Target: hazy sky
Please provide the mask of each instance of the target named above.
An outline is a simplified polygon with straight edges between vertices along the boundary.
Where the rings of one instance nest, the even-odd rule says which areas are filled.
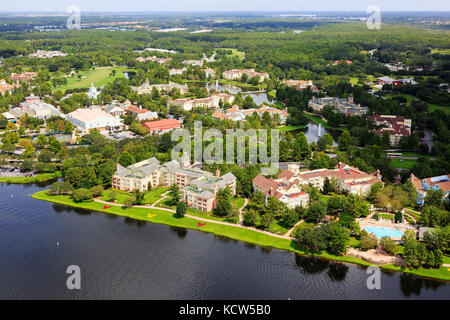
[[[378,5],[382,10],[391,11],[450,11],[450,1],[446,0],[349,0],[317,0],[313,1],[309,0],[18,0],[12,1],[4,0],[0,0],[0,11],[66,11],[66,8],[71,5],[78,5],[82,11],[253,11],[257,10],[288,11],[314,10],[323,11],[365,11],[368,6],[373,5]]]

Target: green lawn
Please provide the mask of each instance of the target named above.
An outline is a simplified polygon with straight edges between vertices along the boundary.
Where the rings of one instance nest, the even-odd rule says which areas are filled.
[[[165,187],[157,187],[145,194],[144,201],[146,203],[152,204],[159,200],[160,199],[162,194],[166,192],[169,189]]]
[[[397,168],[412,169],[415,165],[417,161],[418,160],[402,159],[392,159],[390,163],[393,167]]]
[[[68,80],[67,85],[57,87],[55,90],[59,90],[64,91],[68,89],[82,88],[86,88],[91,86],[92,83],[96,87],[103,86],[111,82],[115,79],[123,76],[122,72],[129,70],[129,67],[106,67],[104,68],[97,68],[94,70],[84,71],[80,71],[79,74],[75,74],[66,79]],[[116,74],[114,77],[110,76],[111,70],[116,70]],[[77,75],[81,75],[82,77],[80,80]]]
[[[58,171],[54,173],[49,173],[37,174],[36,176],[28,177],[0,177],[0,183],[22,184],[31,183],[36,183],[43,182],[55,179],[62,177],[61,172]]]
[[[150,191],[145,194],[144,199],[144,203],[147,204],[152,204],[161,198],[161,194],[165,193],[168,189],[164,187],[156,187]],[[125,199],[129,197],[134,195],[133,193],[117,190],[117,192],[116,203],[120,204],[124,204],[125,203]],[[100,199],[104,201],[110,201],[109,194],[111,191],[111,189],[104,191],[101,198]]]
[[[188,217],[178,218],[172,213],[157,209],[137,208],[132,208],[113,206],[105,210],[103,204],[92,201],[77,203],[73,202],[70,196],[63,195],[51,196],[47,194],[47,189],[36,193],[31,196],[35,199],[76,207],[128,217],[135,219],[197,230],[208,232],[238,240],[257,244],[263,246],[285,250],[300,254],[312,254],[301,249],[296,241],[279,238],[266,234],[251,230],[238,227],[208,223],[199,227],[197,220]],[[415,270],[396,266],[387,265],[381,267],[386,269],[402,271],[428,277],[446,280],[450,280],[450,273],[445,267],[438,270],[420,268]],[[357,258],[344,256],[337,256],[324,252],[318,255],[319,256],[332,260],[354,263],[368,266],[371,264]]]
[[[220,49],[227,50],[231,50],[232,52],[232,56],[236,56],[241,60],[243,60],[245,57],[245,52],[240,51],[234,48],[218,48],[216,49],[215,50],[215,51]]]
[[[235,204],[237,209],[241,209],[245,202],[245,199],[243,198],[234,198],[233,197],[232,202]]]
[[[450,113],[450,106],[442,106],[426,102],[424,103],[427,103],[430,112],[434,111],[439,109],[447,113]],[[414,96],[407,94],[397,94],[391,93],[393,94],[386,94],[385,97],[390,98],[392,98],[396,96],[400,96],[404,97],[407,101],[407,104],[410,105],[411,103],[415,98]]]
[[[445,55],[450,55],[450,50],[449,48],[445,49],[434,48],[430,50],[432,54],[437,53],[439,53]]]
[[[293,126],[295,125],[289,125],[291,126],[286,126],[278,127],[278,129],[280,132],[284,132],[293,131],[305,128],[307,126],[303,125],[299,125]]]

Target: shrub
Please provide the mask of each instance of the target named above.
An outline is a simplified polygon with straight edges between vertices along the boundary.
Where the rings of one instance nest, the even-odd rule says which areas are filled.
[[[50,193],[53,195],[70,194],[73,192],[73,188],[71,184],[68,182],[54,182],[50,187]]]
[[[93,197],[97,197],[101,196],[104,190],[103,186],[99,185],[97,186],[95,186],[91,188],[91,190]]]
[[[81,202],[85,200],[89,200],[93,198],[93,196],[91,190],[85,188],[81,188],[74,191],[73,190],[73,195],[72,195],[74,202]]]
[[[395,241],[389,237],[383,237],[382,239],[381,237],[380,243],[383,249],[383,250],[392,255],[394,255],[398,253],[399,247]]]
[[[374,249],[377,245],[378,241],[377,237],[372,234],[370,234],[364,230],[362,230],[361,235],[361,241],[360,239],[361,249],[363,250],[367,250]]]
[[[257,213],[253,210],[251,210],[247,212],[243,215],[243,224],[247,226],[255,226],[257,221]]]

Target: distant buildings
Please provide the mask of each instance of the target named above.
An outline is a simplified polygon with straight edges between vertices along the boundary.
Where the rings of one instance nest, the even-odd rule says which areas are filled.
[[[94,88],[94,84],[91,84],[91,87],[90,87],[88,92],[87,95],[89,98],[94,99],[96,100],[98,97],[98,95],[102,92],[100,91],[95,87]]]
[[[155,112],[153,112],[144,108],[141,107],[143,106],[138,107],[133,105],[126,107],[126,113],[133,115],[136,119],[138,121],[150,120],[154,120],[158,118],[158,114]]]
[[[63,57],[67,56],[67,54],[63,52],[59,51],[52,51],[38,50],[37,52],[29,55],[29,58],[37,58],[44,59],[58,57]]]
[[[20,84],[8,84],[5,79],[0,79],[0,94],[3,95],[7,92],[7,93],[11,94],[15,88],[21,87],[20,86]]]
[[[188,86],[186,85],[181,85],[176,83],[170,82],[168,83],[170,84],[158,84],[150,85],[148,79],[146,79],[144,83],[141,86],[137,87],[133,87],[132,85],[131,89],[139,94],[151,94],[153,90],[153,88],[157,89],[159,93],[169,93],[174,89],[175,89],[179,90],[181,95],[185,94],[188,90]]]
[[[351,97],[347,98],[331,97],[318,98],[314,97],[308,103],[308,105],[312,110],[317,111],[321,111],[325,106],[330,105],[338,112],[346,116],[360,116],[368,112],[368,107],[362,107],[358,104],[353,103],[353,98]]]
[[[183,64],[193,66],[193,67],[196,66],[203,66],[204,62],[204,60],[202,59],[200,60],[187,60],[183,61]]]
[[[344,63],[348,65],[352,64],[352,61],[350,60],[335,60],[333,64],[334,65],[338,65]]]
[[[34,80],[34,78],[39,74],[36,72],[23,72],[19,74],[13,73],[11,74],[10,79],[17,82],[28,81]]]
[[[160,64],[164,64],[169,62],[173,60],[172,58],[160,58],[155,56],[152,56],[148,57],[138,57],[136,60],[140,62],[145,62],[149,61],[156,62]]]
[[[177,69],[173,68],[169,70],[169,74],[170,76],[177,75],[181,75],[185,70],[186,72],[187,68]]]
[[[115,117],[119,118],[126,115],[127,109],[128,107],[132,106],[131,101],[127,100],[123,103],[118,102],[120,101],[115,100],[110,104],[103,107],[103,110],[107,113]]]
[[[213,210],[217,204],[217,193],[223,188],[228,187],[233,195],[236,193],[236,178],[231,172],[220,177],[220,171],[217,171],[215,176],[198,168],[191,166],[189,156],[185,153],[182,157],[182,164],[174,160],[161,165],[156,158],[145,160],[125,168],[119,164],[112,179],[112,188],[128,191],[134,191],[138,189],[141,191],[147,191],[149,187],[166,186],[166,187],[177,184],[181,191],[183,200],[189,206],[205,212]]]
[[[284,178],[279,176],[275,181],[273,178],[268,179],[261,175],[257,175],[252,181],[253,189],[256,191],[263,193],[266,199],[271,196],[275,197],[282,202],[289,208],[294,208],[298,206],[303,207],[307,207],[309,203],[309,194],[302,191],[300,186],[297,180],[293,180],[292,182],[287,182]]]
[[[207,78],[214,78],[216,76],[216,72],[215,70],[211,68],[208,68],[203,70],[204,71]]]
[[[411,133],[411,119],[407,119],[403,116],[385,115],[374,115],[367,117],[372,120],[375,125],[380,126],[386,126],[372,131],[380,136],[385,132],[389,133],[390,139],[390,144],[397,147],[402,137],[409,136]]]
[[[106,131],[113,132],[122,130],[124,126],[119,118],[115,117],[99,108],[81,108],[67,114],[67,120],[69,121],[82,131],[87,133],[91,129],[96,129],[100,131]]]
[[[355,167],[350,166],[344,163],[339,162],[334,169],[326,169],[308,170],[296,172],[285,170],[278,175],[277,180],[280,180],[287,184],[294,182],[300,185],[311,185],[321,190],[323,190],[325,179],[327,178],[331,180],[334,179],[336,183],[337,191],[342,192],[346,192],[362,196],[367,195],[373,185],[381,181],[382,176],[378,170],[371,174],[368,174]]]
[[[163,133],[171,131],[178,128],[181,128],[181,123],[179,120],[175,119],[165,119],[161,120],[148,122],[145,122],[143,125],[149,129],[149,133]]]
[[[241,79],[243,74],[247,75],[248,79],[251,79],[255,77],[259,77],[259,82],[263,82],[265,79],[269,79],[269,74],[264,72],[264,73],[257,72],[253,69],[232,69],[234,70],[229,70],[225,71],[222,73],[222,77],[227,80],[239,80]]]
[[[219,109],[215,111],[212,115],[212,117],[218,119],[223,120],[227,119],[235,121],[240,121],[245,120],[247,116],[257,113],[261,118],[266,111],[270,116],[278,115],[280,118],[280,123],[284,124],[289,116],[286,108],[282,110],[275,108],[267,106],[264,104],[258,109],[239,109],[239,106],[235,105],[228,109],[224,110]]]
[[[423,205],[428,190],[442,190],[444,194],[444,198],[448,198],[450,193],[450,174],[440,176],[432,177],[421,179],[417,178],[412,172],[409,179],[415,188],[417,192],[417,204]]]
[[[418,83],[412,79],[414,78],[397,79],[393,79],[389,77],[379,77],[377,80],[377,85],[378,85],[382,86],[386,84],[395,86],[396,85],[408,84],[407,83],[414,85]]]
[[[281,81],[282,84],[286,84],[288,86],[292,86],[297,87],[298,90],[303,90],[309,87],[314,91],[318,91],[318,88],[313,84],[312,80],[306,80],[308,81],[300,80],[285,80]]]
[[[204,98],[193,99],[189,98],[170,100],[167,101],[167,106],[174,105],[178,105],[186,111],[192,110],[192,109],[200,107],[209,108],[220,108],[220,100],[224,103],[222,104],[229,103],[231,104],[234,100],[234,96],[226,93],[215,93],[210,95],[210,97]]]
[[[56,107],[43,101],[39,97],[32,94],[25,98],[25,102],[21,102],[18,107],[12,109],[7,112],[3,113],[6,119],[11,120],[9,121],[17,120],[21,117],[26,114],[30,117],[34,117],[40,119],[47,119],[54,116],[65,117],[65,115],[59,111]]]

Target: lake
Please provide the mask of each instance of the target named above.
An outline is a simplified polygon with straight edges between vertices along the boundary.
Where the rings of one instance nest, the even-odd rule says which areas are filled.
[[[366,269],[357,265],[336,263],[237,241],[207,233],[138,221],[108,214],[77,209],[32,199],[30,195],[49,186],[0,184],[0,299],[333,299],[449,299],[450,288],[447,283],[422,279],[418,277],[397,272],[381,272],[381,290],[369,290],[366,286]],[[67,290],[66,285],[66,268],[70,265],[78,265],[81,269],[81,290]]]

